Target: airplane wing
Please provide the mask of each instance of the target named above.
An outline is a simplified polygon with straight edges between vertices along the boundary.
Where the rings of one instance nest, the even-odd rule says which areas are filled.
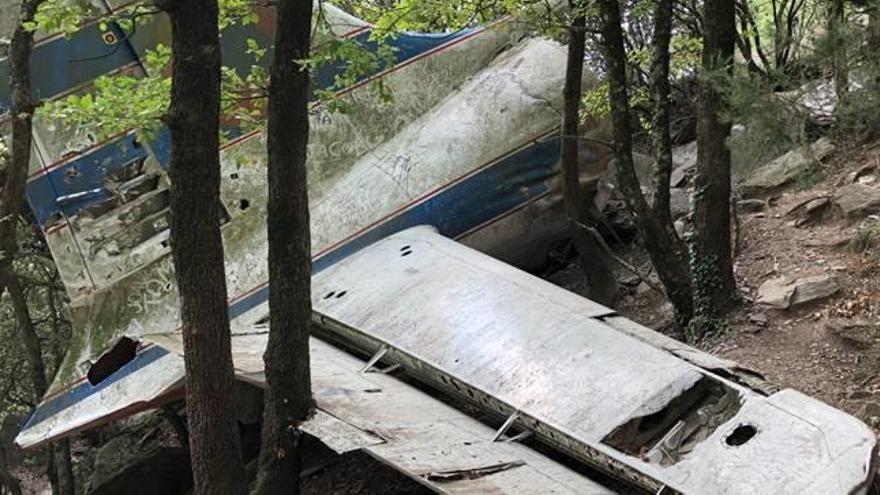
[[[531,433],[543,442],[586,463],[650,490],[672,489],[681,493],[861,493],[868,488],[876,461],[876,436],[862,421],[791,389],[768,394],[721,372],[725,364],[683,344],[674,347],[650,336],[657,333],[619,317],[608,309],[444,237],[430,227],[418,227],[395,234],[313,276],[314,319],[323,337],[374,355],[388,365],[398,365],[425,384],[448,393]],[[253,317],[267,314],[264,306]]]
[[[311,338],[312,387],[317,409],[315,415],[302,426],[303,430],[321,440],[339,454],[359,449],[439,493],[537,493],[560,494],[610,494],[614,492],[523,445],[505,438],[495,439],[495,430],[434,397],[407,384],[388,374],[373,370],[364,371],[367,363],[317,338]],[[267,327],[237,327],[232,340],[233,361],[238,379],[266,388],[262,358],[268,338]],[[173,352],[177,360],[182,360],[181,334],[147,335],[148,340]]]

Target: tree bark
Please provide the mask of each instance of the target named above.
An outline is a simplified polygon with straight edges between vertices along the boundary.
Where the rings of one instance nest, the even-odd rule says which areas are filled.
[[[19,21],[12,35],[8,61],[10,73],[12,140],[10,158],[0,202],[0,271],[5,271],[17,251],[16,225],[24,194],[28,170],[31,157],[32,135],[32,120],[36,105],[30,86],[30,57],[34,40],[33,31],[28,30],[22,25],[32,21],[39,5],[46,0],[26,0],[21,3]],[[0,279],[0,297],[5,289],[4,283]]]
[[[6,446],[0,443],[0,487],[6,490],[11,495],[22,495],[20,480],[11,473],[9,469],[9,462],[6,449]]]
[[[76,491],[75,480],[71,456],[70,441],[67,437],[58,441],[54,444],[55,456],[55,465],[58,481],[58,493],[61,495],[75,495]]]
[[[832,0],[829,7],[828,20],[828,32],[831,39],[831,55],[832,69],[837,100],[837,111],[841,110],[845,102],[848,92],[849,72],[847,58],[847,49],[845,35],[845,4],[843,0]]]
[[[235,380],[232,362],[223,248],[220,227],[221,218],[219,144],[220,82],[221,53],[219,41],[217,0],[166,1],[158,5],[170,15],[172,31],[172,94],[167,123],[170,133],[171,149],[169,166],[172,252],[180,301],[186,374],[186,394],[195,494],[243,494],[246,488],[238,431],[232,401]]]
[[[276,29],[275,48],[270,70],[267,137],[268,163],[268,243],[270,331],[264,358],[268,390],[266,395],[259,471],[254,494],[300,494],[300,477],[302,461],[300,424],[309,417],[313,404],[310,379],[309,334],[311,315],[311,250],[306,163],[309,130],[308,109],[310,76],[308,70],[297,62],[309,56],[313,4],[311,0],[279,0],[276,9]]]
[[[673,0],[655,0],[653,33],[654,33],[651,73],[654,107],[652,123],[654,147],[656,158],[656,166],[653,180],[654,184],[653,213],[660,223],[666,225],[673,225],[670,207],[670,185],[673,166],[672,139],[670,127],[672,102],[669,76],[670,66],[670,45],[672,28]],[[678,243],[680,252],[686,252],[686,247],[673,229],[673,240]]]
[[[691,338],[699,338],[714,326],[717,318],[730,308],[736,297],[736,288],[732,265],[730,200],[731,188],[731,155],[726,141],[730,135],[731,123],[722,119],[721,113],[724,107],[722,94],[716,85],[723,75],[726,80],[732,74],[735,39],[735,9],[733,0],[706,0],[704,7],[704,44],[702,56],[703,75],[698,98],[698,160],[694,182],[694,215],[695,231],[692,249],[692,266],[694,287],[695,313],[699,318],[692,327]]]
[[[870,2],[868,8],[868,35],[867,40],[869,46],[875,49],[880,45],[880,2],[876,0]]]
[[[690,275],[687,264],[687,252],[683,250],[683,243],[679,242],[668,213],[659,218],[648,204],[641,190],[641,186],[635,172],[632,156],[632,137],[626,73],[626,60],[619,4],[617,0],[599,0],[598,4],[602,25],[602,40],[606,60],[614,138],[615,176],[628,208],[635,218],[638,231],[670,301],[675,309],[677,323],[683,327],[688,323],[692,315],[692,299]]]
[[[587,278],[590,298],[607,306],[614,306],[618,295],[618,285],[610,261],[591,233],[583,226],[593,226],[594,222],[589,207],[595,196],[595,187],[592,195],[582,189],[580,182],[579,157],[579,112],[581,100],[581,89],[585,48],[586,26],[585,15],[577,10],[582,8],[579,2],[572,0],[570,4],[574,17],[570,28],[565,83],[563,92],[564,102],[561,148],[561,164],[563,172],[563,191],[564,207],[571,226],[570,230],[574,244],[578,252],[581,266]]]

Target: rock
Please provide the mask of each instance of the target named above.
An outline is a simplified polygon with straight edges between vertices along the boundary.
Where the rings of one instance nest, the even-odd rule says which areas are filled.
[[[875,182],[877,178],[876,174],[877,172],[877,168],[876,164],[868,164],[863,166],[849,176],[849,182],[851,183],[870,184]]]
[[[880,404],[873,402],[866,402],[863,408],[862,412],[860,416],[869,426],[873,427],[877,427],[880,422]]]
[[[690,143],[673,148],[673,169],[670,184],[672,188],[679,188],[685,185],[690,175],[692,174],[697,162],[697,144],[695,140]]]
[[[869,186],[864,184],[856,183],[839,188],[834,195],[834,203],[843,213],[846,217],[853,218],[865,216],[871,214],[880,212],[880,189]]]
[[[768,325],[768,318],[766,314],[762,312],[755,312],[757,313],[752,313],[748,315],[749,321],[754,324],[762,327]]]
[[[840,288],[835,278],[829,275],[820,275],[816,276],[798,279],[795,283],[795,290],[794,295],[791,301],[792,306],[795,306],[826,298],[838,292]]]
[[[824,158],[834,151],[835,146],[828,138],[822,138],[811,144],[808,149],[802,147],[788,152],[754,171],[742,184],[743,193],[749,196],[755,196],[768,193],[788,184],[800,175],[807,173],[820,160]]]
[[[679,237],[684,238],[686,233],[687,226],[684,220],[680,219],[674,221],[674,227]]]
[[[791,216],[799,218],[794,222],[794,226],[799,227],[813,223],[821,219],[832,203],[832,197],[827,195],[821,195],[801,202],[791,208],[786,212],[786,216]]]
[[[778,309],[787,309],[790,305],[794,290],[793,280],[786,277],[778,277],[767,280],[758,287],[756,303]]]
[[[834,318],[825,323],[825,329],[831,334],[848,342],[858,347],[868,347],[872,345],[876,342],[878,334],[878,324],[869,320],[840,318]]]
[[[692,142],[673,148],[673,159],[674,169],[679,170],[687,170],[692,169],[696,166],[697,160],[697,141],[690,141]]]
[[[763,210],[767,207],[767,203],[763,200],[757,199],[745,199],[738,202],[736,206],[738,211],[743,212],[750,212],[748,213],[758,212]]]
[[[682,188],[686,183],[693,170],[693,166],[683,166],[676,168],[672,171],[670,179],[670,186],[673,188]]]
[[[675,220],[689,215],[691,210],[690,196],[689,191],[679,188],[670,189],[670,210],[673,220]]]
[[[777,309],[785,309],[828,297],[836,293],[840,289],[834,277],[826,275],[794,279],[787,277],[778,277],[765,281],[758,289],[756,302],[765,306]]]

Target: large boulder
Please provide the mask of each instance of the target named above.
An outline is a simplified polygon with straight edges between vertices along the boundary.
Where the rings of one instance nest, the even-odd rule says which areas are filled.
[[[757,196],[773,192],[789,184],[799,176],[810,173],[819,161],[831,154],[835,149],[834,145],[828,138],[821,138],[808,147],[802,147],[788,152],[754,171],[742,184],[742,191],[745,196]]]
[[[838,189],[834,195],[834,204],[849,218],[857,218],[880,212],[880,190],[871,186],[859,183],[844,186]]]
[[[776,309],[786,309],[829,297],[839,291],[839,286],[835,278],[829,275],[820,275],[796,279],[783,276],[767,280],[757,290],[757,303]]]

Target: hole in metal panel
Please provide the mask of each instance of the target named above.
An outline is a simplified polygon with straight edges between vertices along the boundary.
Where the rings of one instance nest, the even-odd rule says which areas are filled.
[[[343,290],[336,294],[336,299],[339,299],[343,297],[347,294],[347,290]]]
[[[249,208],[250,204],[249,200],[247,199],[241,199],[239,203],[239,209],[243,211]]]
[[[322,298],[326,300],[329,299],[335,295],[336,295],[336,293],[335,291],[331,291]]]
[[[691,452],[695,446],[707,438],[721,425],[728,421],[739,411],[741,404],[739,393],[723,384],[704,376],[688,389],[682,391],[655,412],[633,418],[616,428],[601,441],[603,443],[629,455],[640,457],[645,461],[667,466],[677,463],[684,456]]]
[[[744,424],[736,427],[732,433],[726,437],[725,442],[727,445],[737,447],[743,445],[752,439],[757,433],[757,429],[755,426],[748,424]]]
[[[122,337],[109,351],[104,354],[93,364],[89,368],[87,375],[87,379],[92,386],[97,385],[120,369],[135,358],[137,353],[138,342],[127,337]]]

